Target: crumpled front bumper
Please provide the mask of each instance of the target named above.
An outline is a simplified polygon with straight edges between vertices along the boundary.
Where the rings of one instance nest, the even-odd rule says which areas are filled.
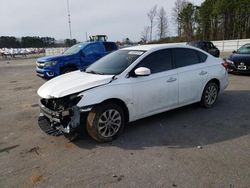
[[[45,99],[41,99],[39,102],[40,110],[40,114],[38,120],[38,124],[41,129],[46,133],[49,135],[58,136],[62,134],[64,134],[68,135],[74,133],[78,130],[79,130],[80,125],[84,125],[86,121],[86,118],[88,114],[91,110],[93,106],[80,107],[76,104],[80,101],[72,101],[72,106],[69,106],[64,103],[66,99],[60,99],[58,104],[65,105],[65,108],[59,107],[61,108],[58,108],[54,106]],[[55,109],[59,109],[57,110],[52,110],[52,108]],[[59,99],[54,99],[57,100]]]
[[[59,112],[53,111],[46,107],[40,102],[39,104],[40,108],[40,114],[38,120],[38,124],[39,126],[46,134],[54,136],[58,136],[62,134],[63,133],[70,133],[70,128],[65,125],[65,121],[63,125],[62,118],[62,112]]]
[[[63,132],[55,127],[51,126],[51,122],[50,121],[47,117],[42,114],[41,113],[38,119],[38,124],[41,130],[47,134],[53,136],[59,136],[63,134]]]
[[[79,107],[75,106],[69,109],[67,109],[63,111],[58,112],[50,109],[43,105],[40,100],[39,104],[40,106],[40,114],[38,120],[38,124],[39,126],[46,134],[54,136],[58,136],[64,133],[65,134],[71,134],[75,132],[80,125],[81,123],[81,119],[86,117],[86,116],[91,109],[91,107],[85,108],[80,109]]]

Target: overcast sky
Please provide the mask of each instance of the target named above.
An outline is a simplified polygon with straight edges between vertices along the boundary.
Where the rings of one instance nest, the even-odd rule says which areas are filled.
[[[84,42],[87,31],[88,35],[101,34],[107,34],[110,40],[121,40],[127,37],[135,41],[140,40],[141,34],[145,26],[150,25],[146,14],[154,5],[163,6],[167,13],[170,22],[175,0],[90,0],[69,0],[70,5],[72,28],[72,37]],[[67,0],[0,0],[0,36],[14,36],[18,37],[23,36],[50,36],[59,39],[69,38],[69,33],[67,13]],[[175,35],[174,25],[170,23],[170,34]],[[190,0],[194,4],[199,5],[205,0]]]

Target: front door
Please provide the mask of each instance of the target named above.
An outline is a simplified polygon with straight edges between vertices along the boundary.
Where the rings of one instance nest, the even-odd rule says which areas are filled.
[[[165,109],[169,109],[174,106],[178,105],[178,76],[176,70],[172,69],[172,63],[171,50],[161,50],[153,53],[149,55],[140,62],[132,71],[134,71],[136,68],[143,67],[149,68],[151,71],[151,75],[147,76],[129,77],[132,86],[133,94],[133,101],[135,113],[137,118],[141,118],[149,115],[154,114]]]

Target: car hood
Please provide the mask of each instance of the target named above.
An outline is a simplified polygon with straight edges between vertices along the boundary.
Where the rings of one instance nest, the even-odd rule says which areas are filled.
[[[73,55],[65,55],[61,54],[61,55],[48,56],[42,57],[38,59],[37,58],[37,62],[43,62],[54,61],[66,59],[69,59],[75,56]]]
[[[107,84],[112,80],[113,75],[101,75],[91,74],[79,71],[75,71],[70,73],[59,76],[47,82],[40,87],[37,92],[40,97],[48,99],[53,98],[59,98],[72,94],[76,93],[102,85]]]
[[[232,54],[229,59],[234,62],[241,62],[250,63],[250,54],[240,54],[234,53],[236,54]]]

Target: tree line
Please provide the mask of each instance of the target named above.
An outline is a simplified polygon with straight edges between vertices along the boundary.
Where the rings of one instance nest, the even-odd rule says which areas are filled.
[[[29,36],[18,38],[17,38],[13,36],[1,36],[0,39],[0,48],[31,48],[29,47],[37,48],[56,47],[69,47],[77,43],[77,40],[75,39],[65,39],[65,40],[61,42],[58,42],[54,39],[56,38],[48,37],[33,37]]]
[[[167,37],[168,29],[168,21],[166,12],[164,8],[162,7],[158,10],[157,6],[156,5],[148,12],[147,16],[149,20],[149,26],[145,26],[143,31],[141,35],[142,35],[142,42],[152,41],[153,39],[153,30],[156,25],[157,27],[157,35],[159,38],[160,39],[166,38]]]
[[[197,6],[187,0],[176,0],[175,5],[172,11],[172,20],[174,24],[176,29],[177,37],[169,37],[166,35],[168,32],[168,22],[167,18],[166,13],[163,7],[158,11],[155,5],[148,13],[149,22],[149,26],[145,27],[142,33],[142,40],[152,41],[152,33],[153,27],[157,27],[157,31],[156,35],[159,41],[168,42],[172,39],[176,42],[180,41],[203,40],[225,40],[246,38],[250,38],[250,0],[206,0],[199,6]]]

